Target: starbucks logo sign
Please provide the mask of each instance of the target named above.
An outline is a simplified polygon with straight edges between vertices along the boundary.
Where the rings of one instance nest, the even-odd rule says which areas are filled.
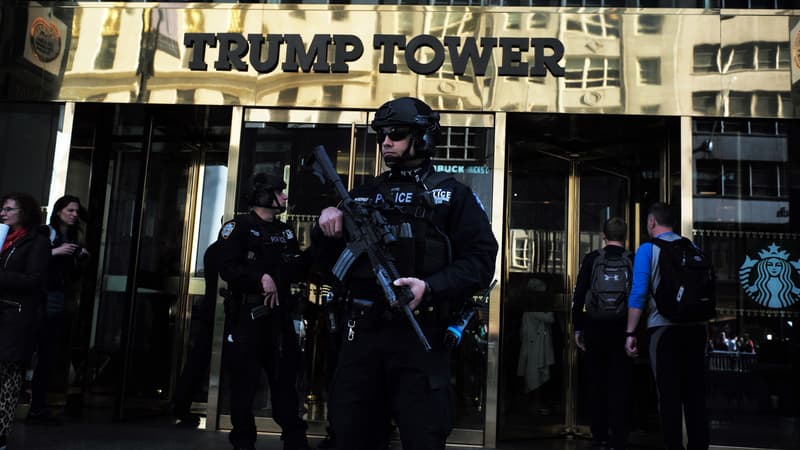
[[[800,258],[796,261],[790,261],[790,254],[783,250],[775,243],[758,252],[758,258],[752,259],[748,255],[739,270],[739,277],[742,288],[752,300],[761,305],[770,308],[786,308],[800,300],[800,289],[798,281],[800,277]]]

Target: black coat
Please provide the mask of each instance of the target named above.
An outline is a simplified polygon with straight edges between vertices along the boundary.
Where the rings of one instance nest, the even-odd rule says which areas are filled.
[[[32,354],[36,329],[43,310],[46,297],[46,288],[47,270],[50,257],[50,243],[48,238],[35,229],[0,254],[0,307],[0,361],[10,361],[25,362]]]

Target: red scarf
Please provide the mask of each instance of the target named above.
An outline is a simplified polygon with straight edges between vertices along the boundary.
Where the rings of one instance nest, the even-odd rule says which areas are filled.
[[[29,232],[24,227],[19,227],[9,232],[4,243],[0,252],[3,252],[10,247],[17,241],[23,237]]]

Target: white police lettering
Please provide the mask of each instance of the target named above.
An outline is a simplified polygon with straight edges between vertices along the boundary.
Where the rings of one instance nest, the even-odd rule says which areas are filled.
[[[435,205],[444,204],[449,204],[451,199],[452,191],[443,189],[433,189],[431,192]]]
[[[271,235],[270,237],[270,241],[273,243],[285,243],[286,241],[286,237],[282,234],[278,235]]]
[[[354,202],[362,204],[365,204],[369,202],[370,200],[369,198],[365,197],[355,197],[354,200]],[[376,204],[378,201],[378,197],[376,197]]]
[[[394,198],[394,204],[410,204],[413,198],[413,192],[401,192],[398,190],[393,190]]]

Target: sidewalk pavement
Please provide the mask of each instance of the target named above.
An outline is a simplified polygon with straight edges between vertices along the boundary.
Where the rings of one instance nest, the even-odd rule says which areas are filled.
[[[59,425],[43,426],[26,425],[23,421],[18,421],[14,424],[8,443],[7,450],[54,450],[212,450],[223,450],[230,449],[227,431],[211,432],[200,429],[189,429],[176,427],[165,419],[147,419],[120,423],[103,423],[65,422]],[[582,450],[589,449],[589,442],[563,439],[542,440],[505,444],[498,449],[507,450],[537,449],[542,450]],[[277,435],[259,434],[255,448],[259,450],[282,450],[282,443]],[[309,441],[313,449],[323,439],[319,437],[310,437]],[[470,450],[477,447],[448,446],[448,450]],[[393,449],[401,450],[399,443],[395,443]]]

